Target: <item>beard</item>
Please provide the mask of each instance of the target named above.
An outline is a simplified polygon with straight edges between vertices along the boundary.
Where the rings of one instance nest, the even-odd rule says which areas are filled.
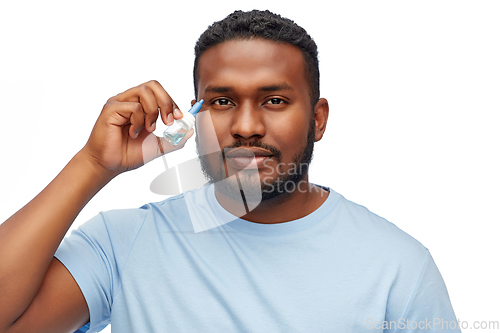
[[[300,183],[308,173],[309,166],[313,157],[313,151],[315,139],[315,122],[313,117],[309,127],[305,146],[294,156],[292,163],[288,165],[293,167],[287,171],[282,170],[282,165],[281,161],[282,155],[281,151],[275,147],[256,140],[248,142],[237,141],[218,152],[209,154],[203,154],[203,149],[197,135],[196,138],[196,147],[202,170],[209,183],[214,185],[218,192],[229,198],[243,198],[246,207],[255,206],[262,202],[268,202],[273,199],[282,198],[300,188]],[[277,175],[274,178],[266,177],[261,181],[258,169],[244,169],[233,175],[229,175],[226,170],[224,160],[224,150],[239,147],[256,147],[265,149],[271,152],[278,165]]]

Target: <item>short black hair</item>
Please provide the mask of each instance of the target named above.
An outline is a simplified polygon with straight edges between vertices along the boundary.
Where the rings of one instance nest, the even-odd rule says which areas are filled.
[[[310,88],[311,105],[313,107],[319,99],[319,69],[317,45],[307,32],[301,27],[291,20],[269,11],[252,10],[248,12],[236,11],[229,15],[223,20],[213,23],[199,38],[195,47],[195,59],[193,73],[195,96],[196,99],[198,95],[197,87],[198,77],[197,70],[200,56],[211,47],[230,40],[247,40],[255,37],[278,42],[288,43],[298,48],[302,53],[305,63],[305,70]]]

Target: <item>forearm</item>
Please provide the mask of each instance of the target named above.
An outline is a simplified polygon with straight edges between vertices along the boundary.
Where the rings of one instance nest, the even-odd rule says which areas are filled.
[[[115,176],[97,165],[80,152],[74,157],[51,183],[30,202],[10,218],[0,225],[0,296],[0,325],[3,326],[16,320],[28,306],[38,291],[53,256],[64,236],[76,217],[89,200],[108,182]]]

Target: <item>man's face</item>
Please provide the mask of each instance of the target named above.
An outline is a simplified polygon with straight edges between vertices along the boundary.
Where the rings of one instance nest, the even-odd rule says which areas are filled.
[[[310,89],[306,76],[303,57],[299,49],[291,45],[259,39],[228,41],[210,48],[200,56],[198,70],[198,99],[205,99],[203,110],[209,110],[219,147],[225,153],[221,154],[206,154],[208,146],[213,145],[203,134],[205,124],[197,123],[197,147],[203,169],[212,182],[218,182],[238,173],[238,181],[228,182],[218,190],[227,196],[239,195],[240,187],[260,185],[262,192],[262,201],[267,200],[288,192],[302,185],[302,190],[307,190],[307,184],[298,184],[307,173],[307,168],[311,158],[315,135],[314,118],[312,113],[309,93]]]

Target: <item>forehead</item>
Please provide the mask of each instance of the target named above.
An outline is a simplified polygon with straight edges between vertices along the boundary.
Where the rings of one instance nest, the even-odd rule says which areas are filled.
[[[248,40],[233,40],[224,42],[208,49],[200,57],[198,67],[198,90],[201,94],[209,85],[223,86],[232,85],[237,87],[250,89],[265,85],[286,83],[299,90],[309,90],[305,70],[305,62],[301,51],[296,47],[290,44],[256,38]]]

